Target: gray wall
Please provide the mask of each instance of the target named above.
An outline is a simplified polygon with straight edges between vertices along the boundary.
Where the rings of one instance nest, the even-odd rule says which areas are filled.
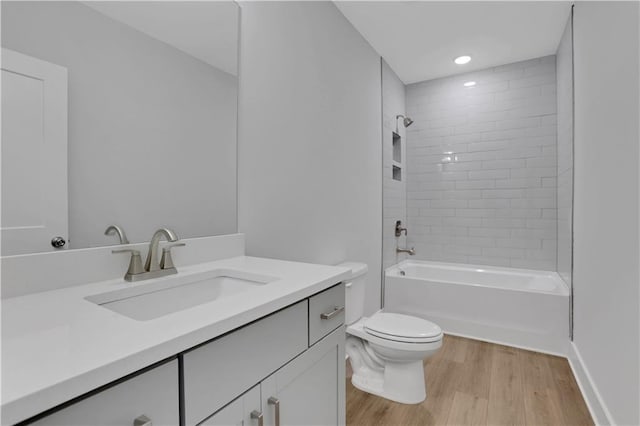
[[[77,2],[2,2],[2,45],[16,51],[67,67],[69,71],[69,134],[68,155],[70,240],[73,248],[115,243],[113,237],[104,237],[103,232],[108,224],[116,223],[124,227],[132,241],[146,241],[159,226],[170,226],[183,238],[236,232],[236,134],[237,84],[236,79],[178,50],[115,21]]]
[[[548,56],[480,71],[418,83],[407,86],[407,113],[416,121],[408,130],[408,159],[407,210],[409,229],[409,244],[416,247],[416,259],[431,260],[549,270],[556,270],[556,74],[555,56]],[[463,87],[465,81],[477,81],[476,87]]]
[[[399,245],[403,247],[407,244],[405,235],[399,238],[395,238],[395,222],[400,219],[405,227],[407,223],[406,206],[406,181],[407,177],[406,156],[406,129],[400,122],[397,127],[398,133],[401,137],[401,162],[393,162],[393,134],[396,130],[396,116],[400,114],[405,115],[405,86],[399,78],[386,62],[382,59],[382,95],[383,133],[382,137],[383,167],[383,267],[386,268],[406,258],[406,254],[397,255],[395,248]],[[392,168],[395,164],[402,169],[402,181],[392,179]]]
[[[331,264],[346,260],[365,261],[369,267],[365,309],[370,313],[380,306],[382,190],[380,58],[331,2],[242,2],[239,139],[239,229],[247,235],[246,247],[249,255]]]
[[[574,344],[608,412],[608,419],[598,418],[598,424],[640,425],[640,314],[639,299],[640,295],[639,174],[639,64],[639,6],[637,2],[602,2],[577,2],[574,11],[575,109],[575,147],[574,254]]]
[[[567,284],[571,285],[572,253],[572,214],[573,192],[573,55],[571,17],[570,17],[559,45],[556,57],[557,79],[558,132],[557,137],[557,206],[558,212],[557,235],[557,271]]]

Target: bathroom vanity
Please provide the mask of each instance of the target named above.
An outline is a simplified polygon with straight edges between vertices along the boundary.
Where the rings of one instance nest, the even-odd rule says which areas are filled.
[[[181,267],[177,257],[178,275],[131,284],[120,278],[23,295],[3,300],[2,424],[68,425],[73,424],[110,425],[218,425],[237,424],[254,425],[345,424],[344,349],[344,279],[349,276],[348,269],[242,256],[236,256]],[[111,309],[111,295],[132,292],[144,296],[164,291],[146,292],[147,287],[167,288],[172,279],[177,283],[171,291],[194,284],[188,278],[208,275],[217,278],[230,276],[239,282],[243,278],[270,277],[269,281],[237,293],[220,291],[219,297],[159,316],[145,313],[144,319],[133,319],[137,310]],[[158,303],[150,298],[143,298],[141,305]],[[187,240],[187,247],[203,243]],[[129,302],[137,298],[129,294]]]

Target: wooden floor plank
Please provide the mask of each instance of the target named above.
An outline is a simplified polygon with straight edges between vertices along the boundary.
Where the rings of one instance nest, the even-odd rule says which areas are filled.
[[[521,425],[525,424],[522,374],[520,366],[520,358],[518,354],[518,350],[504,346],[498,345],[493,345],[493,359],[491,371],[489,400],[488,407],[488,424],[493,425]]]
[[[451,336],[445,336],[442,349],[425,363],[427,398],[423,403],[414,405],[399,404],[358,390],[347,380],[347,425],[393,425],[397,426],[422,425],[547,425],[592,425],[593,423],[566,359],[538,353]]]
[[[455,392],[454,398],[446,424],[451,426],[466,425],[487,425],[487,416],[488,400],[484,398],[481,398],[461,392]]]
[[[553,379],[556,393],[558,396],[565,424],[586,425],[594,425],[586,404],[581,394],[580,390],[567,361],[560,357],[551,357],[548,359]]]
[[[461,364],[465,362],[467,354],[468,343],[472,341],[471,340],[456,336],[447,336],[447,344],[444,344],[440,352],[442,357],[450,361],[456,362]]]
[[[461,367],[464,380],[459,381],[459,385],[457,390],[477,397],[487,399],[489,398],[490,382],[493,352],[493,344],[476,340],[465,339],[467,342],[467,349],[465,361]]]
[[[550,367],[547,361],[548,355],[522,350],[518,352],[521,359],[520,365],[524,381],[523,384],[523,394],[525,413],[525,420],[527,425],[543,426],[546,425],[559,425],[563,424],[564,419],[558,404],[552,391]]]

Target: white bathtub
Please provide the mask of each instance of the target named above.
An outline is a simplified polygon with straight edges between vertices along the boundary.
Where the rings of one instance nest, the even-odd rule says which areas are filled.
[[[405,313],[428,319],[438,324],[447,333],[559,355],[566,355],[569,339],[569,291],[563,280],[554,272],[459,264],[406,260],[385,270],[385,311]]]

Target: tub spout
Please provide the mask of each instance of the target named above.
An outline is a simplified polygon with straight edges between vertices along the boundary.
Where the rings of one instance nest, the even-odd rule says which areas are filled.
[[[414,247],[410,248],[411,249],[397,247],[396,249],[396,253],[406,253],[412,256],[415,255],[415,249]]]

